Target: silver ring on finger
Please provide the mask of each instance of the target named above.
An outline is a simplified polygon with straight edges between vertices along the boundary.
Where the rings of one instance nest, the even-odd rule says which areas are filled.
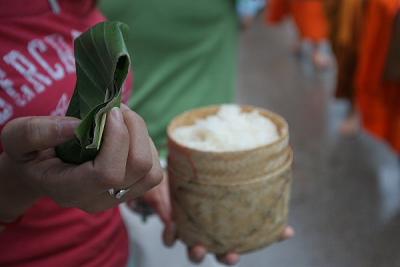
[[[120,200],[124,195],[130,191],[130,188],[122,189],[118,189],[112,188],[108,190],[109,195],[114,198],[118,200]]]

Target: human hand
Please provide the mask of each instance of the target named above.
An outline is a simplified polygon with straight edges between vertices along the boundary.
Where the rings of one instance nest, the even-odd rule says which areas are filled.
[[[159,164],[157,153],[152,145],[143,119],[123,105],[120,109],[114,107],[108,115],[101,150],[94,160],[78,165],[63,163],[55,154],[54,147],[72,138],[79,121],[73,118],[63,117],[29,117],[19,118],[11,121],[4,127],[1,137],[4,151],[0,156],[0,221],[11,221],[23,213],[38,197],[47,196],[51,198],[63,207],[76,207],[88,212],[96,212],[108,209],[127,199],[136,198],[159,183],[162,178],[162,170]],[[124,189],[131,189],[120,199],[113,198],[108,192],[109,188]]]
[[[195,263],[200,263],[205,257],[208,252],[206,247],[201,245],[197,245],[190,248],[188,248],[188,255],[191,261]],[[219,255],[216,255],[216,259],[220,262],[226,265],[233,265],[237,264],[240,260],[240,254],[237,253],[233,251],[227,253]],[[293,237],[295,233],[292,227],[288,226],[283,230],[279,241],[282,241],[290,238]]]
[[[167,173],[164,173],[164,180],[158,185],[144,194],[142,199],[153,208],[164,224],[163,239],[165,246],[172,246],[175,242],[177,237],[175,224],[172,217],[172,212]],[[201,245],[197,245],[187,249],[187,253],[190,260],[195,263],[199,263],[202,262],[208,252],[206,247]],[[215,255],[218,261],[226,265],[235,265],[240,259],[240,255],[233,251],[222,255]],[[291,238],[294,234],[293,227],[287,226],[282,233],[280,241],[282,241]]]

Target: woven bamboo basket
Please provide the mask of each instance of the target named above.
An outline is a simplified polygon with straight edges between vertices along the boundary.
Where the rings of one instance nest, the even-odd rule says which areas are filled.
[[[288,144],[289,139],[287,123],[283,118],[276,114],[266,110],[250,106],[242,106],[242,112],[249,112],[255,109],[273,121],[276,125],[280,136],[278,140],[271,144],[258,147],[254,149],[228,152],[209,152],[188,148],[172,138],[172,134],[175,128],[193,124],[196,120],[214,114],[219,110],[218,105],[189,111],[175,118],[168,127],[168,170],[174,214],[179,238],[188,245],[203,244],[211,251],[218,254],[233,250],[241,253],[258,249],[273,243],[278,240],[287,222],[291,177],[292,152]]]

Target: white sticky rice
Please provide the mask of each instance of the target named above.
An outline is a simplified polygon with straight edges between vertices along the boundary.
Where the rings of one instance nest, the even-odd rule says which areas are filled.
[[[175,141],[187,147],[199,150],[206,151],[222,152],[231,151],[246,150],[269,144],[275,141],[279,138],[277,127],[271,120],[259,114],[259,111],[245,112],[241,112],[240,106],[234,105],[222,105],[217,114],[196,121],[194,125],[180,127],[176,128],[172,135]]]

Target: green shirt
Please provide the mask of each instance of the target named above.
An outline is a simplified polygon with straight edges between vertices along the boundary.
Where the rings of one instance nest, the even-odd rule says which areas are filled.
[[[236,82],[236,66],[238,26],[234,0],[200,0],[196,1],[174,0],[101,0],[101,6],[106,16],[111,20],[118,20],[128,24],[130,28],[127,45],[131,55],[134,72],[134,90],[129,105],[144,118],[148,126],[149,132],[162,156],[165,156],[166,140],[166,128],[169,122],[177,115],[189,109],[212,104],[233,102]]]

